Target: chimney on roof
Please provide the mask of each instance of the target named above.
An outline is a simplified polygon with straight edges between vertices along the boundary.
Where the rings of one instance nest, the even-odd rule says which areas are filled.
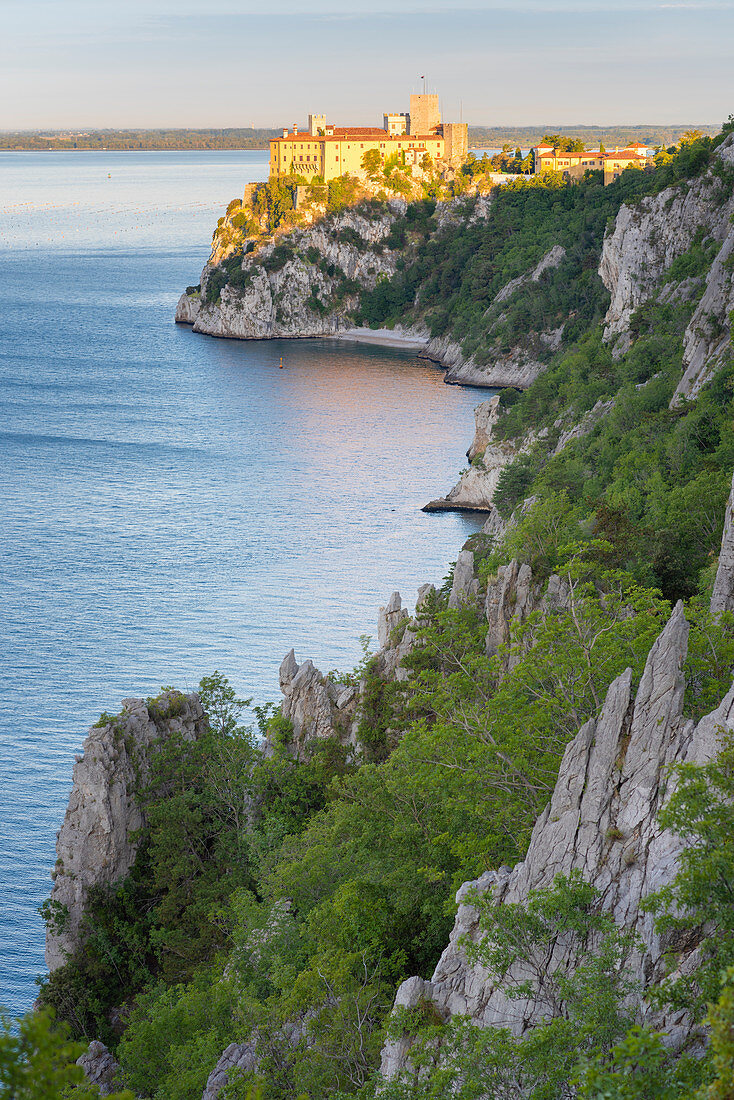
[[[287,128],[283,128],[282,135],[283,138],[287,138],[288,136],[288,132]]]
[[[295,137],[298,133],[298,127],[296,123],[294,121],[293,128],[293,133]]]

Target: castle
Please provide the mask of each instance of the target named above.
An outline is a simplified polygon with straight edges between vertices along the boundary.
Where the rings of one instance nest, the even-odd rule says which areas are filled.
[[[559,171],[569,179],[581,179],[587,170],[602,170],[603,180],[605,186],[614,181],[626,168],[633,167],[639,168],[654,167],[653,150],[636,141],[622,150],[618,148],[611,152],[600,151],[572,152],[555,149],[549,145],[542,144],[533,148],[535,173],[550,170]]]
[[[382,127],[338,127],[328,123],[325,115],[309,114],[308,132],[300,132],[295,123],[292,130],[283,129],[282,136],[270,141],[269,176],[299,175],[307,178],[322,177],[325,182],[345,174],[357,175],[365,170],[363,160],[366,152],[377,150],[382,165],[396,152],[402,164],[413,167],[424,165],[426,156],[438,167],[458,167],[466,160],[468,153],[468,124],[441,122],[438,94],[415,94],[410,96],[410,112],[385,114]]]

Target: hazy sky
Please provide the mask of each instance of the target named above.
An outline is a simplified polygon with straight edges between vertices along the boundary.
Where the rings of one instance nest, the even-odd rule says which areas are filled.
[[[326,112],[335,123],[378,124],[383,110],[405,110],[410,90],[419,90],[421,73],[440,94],[445,118],[458,118],[462,103],[464,120],[475,124],[720,122],[734,111],[734,0],[457,0],[350,0],[64,0],[0,0],[0,129],[102,126],[273,126],[304,121],[309,110]]]

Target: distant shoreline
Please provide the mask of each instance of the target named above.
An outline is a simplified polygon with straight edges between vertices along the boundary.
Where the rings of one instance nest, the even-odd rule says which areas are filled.
[[[204,153],[223,152],[267,152],[268,146],[232,146],[211,148],[207,147],[187,147],[136,148],[95,148],[46,148],[42,149],[32,147],[24,148],[20,147],[6,148],[0,147],[0,153],[122,153],[137,153],[137,154],[166,152],[170,153],[179,152],[191,153],[200,152]]]
[[[189,130],[184,128],[164,130],[153,128],[149,130],[92,130],[84,132],[62,132],[0,131],[0,152],[113,152],[266,151],[271,139],[279,136],[281,130],[266,128],[232,128]],[[493,149],[508,145],[528,148],[539,143],[547,133],[561,133],[565,136],[582,140],[588,145],[602,143],[623,146],[637,139],[649,145],[675,145],[686,131],[695,129],[712,136],[720,130],[719,124],[690,123],[673,125],[646,124],[598,126],[559,125],[542,125],[522,127],[469,126],[469,145],[475,149]]]

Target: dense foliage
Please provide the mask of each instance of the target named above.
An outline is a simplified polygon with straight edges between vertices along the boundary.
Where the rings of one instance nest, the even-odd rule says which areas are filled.
[[[649,146],[669,146],[677,143],[689,127],[687,125],[672,126],[568,127],[563,130],[566,138],[579,140],[589,149],[598,148],[600,143],[612,148],[616,147],[623,148],[632,142],[641,142]],[[528,148],[539,144],[547,137],[547,130],[539,127],[494,127],[469,126],[469,145],[471,149],[500,148],[506,146]],[[716,127],[700,126],[702,131],[713,136],[716,132]]]
[[[66,1096],[89,1100],[100,1095],[99,1090],[85,1081],[83,1070],[75,1062],[85,1049],[84,1044],[70,1041],[66,1025],[56,1025],[52,1014],[43,1010],[13,1021],[0,1012],[0,1100],[49,1100]],[[108,1094],[111,1100],[133,1100],[132,1092],[127,1091]]]

